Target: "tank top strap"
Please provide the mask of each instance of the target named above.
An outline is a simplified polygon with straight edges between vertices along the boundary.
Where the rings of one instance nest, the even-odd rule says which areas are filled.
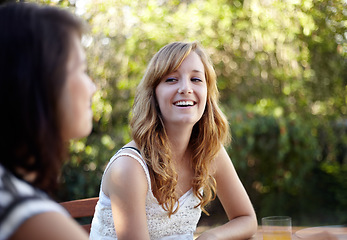
[[[151,191],[151,183],[149,171],[148,167],[142,156],[140,152],[137,148],[131,147],[123,147],[117,151],[115,155],[111,158],[104,172],[104,175],[114,161],[118,158],[122,156],[127,156],[132,158],[139,162],[143,169],[145,173],[147,180],[149,191]],[[127,149],[133,152],[134,153],[125,152],[123,151]]]

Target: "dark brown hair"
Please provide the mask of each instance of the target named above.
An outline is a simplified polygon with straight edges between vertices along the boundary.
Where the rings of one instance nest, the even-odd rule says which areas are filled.
[[[1,134],[0,140],[1,164],[18,177],[24,179],[32,173],[37,176],[30,180],[31,184],[46,191],[53,190],[56,186],[61,166],[66,156],[65,144],[61,136],[60,119],[58,104],[66,78],[66,71],[67,63],[71,50],[73,33],[81,36],[84,27],[80,20],[68,12],[59,8],[26,3],[9,3],[0,7],[0,109],[2,113],[0,118]]]

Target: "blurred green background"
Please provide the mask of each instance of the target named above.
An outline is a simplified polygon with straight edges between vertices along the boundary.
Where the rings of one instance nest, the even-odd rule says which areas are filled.
[[[347,0],[149,0],[138,1],[130,0],[57,0],[53,1],[33,1],[43,4],[57,5],[66,8],[80,16],[89,24],[90,30],[82,39],[88,56],[89,73],[99,88],[94,98],[94,127],[91,136],[70,144],[71,159],[64,167],[61,179],[63,183],[56,199],[62,201],[97,196],[102,173],[110,157],[124,144],[130,140],[128,121],[136,87],[140,80],[151,57],[163,46],[172,41],[200,41],[210,54],[218,76],[218,86],[221,93],[221,106],[230,123],[233,141],[227,150],[252,200],[259,219],[264,216],[275,215],[290,215],[295,225],[347,224],[347,7]],[[215,201],[210,207],[211,218],[203,215],[200,224],[218,224],[226,218],[219,203]]]

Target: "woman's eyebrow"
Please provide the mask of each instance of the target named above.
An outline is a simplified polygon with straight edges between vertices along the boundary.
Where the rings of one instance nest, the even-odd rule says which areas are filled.
[[[204,74],[204,71],[199,70],[195,69],[193,69],[192,72]],[[179,71],[177,70],[173,71],[169,74],[177,73]]]

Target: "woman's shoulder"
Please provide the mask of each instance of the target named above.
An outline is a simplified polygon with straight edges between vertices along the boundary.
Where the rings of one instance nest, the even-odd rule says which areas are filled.
[[[140,163],[131,156],[123,155],[125,156],[120,156],[117,160],[113,162],[105,176],[103,183],[103,191],[109,198],[111,194],[129,195],[128,192],[132,192],[143,193],[147,192],[148,188],[147,179],[146,173]]]
[[[138,165],[139,164],[135,162],[144,162],[140,152],[137,147],[138,146],[132,141],[127,144],[122,147],[111,157],[109,162],[105,170],[104,176],[105,175],[109,173],[108,172],[117,170],[117,169],[122,173],[124,173],[124,171],[130,170]]]
[[[108,174],[109,175],[111,175],[115,177],[125,178],[126,179],[130,177],[137,177],[136,173],[139,171],[143,172],[143,168],[141,164],[142,160],[139,156],[127,149],[117,154],[116,158],[109,167]]]
[[[131,187],[138,186],[144,186],[147,190],[149,177],[148,168],[143,159],[136,145],[132,144],[127,144],[122,148],[114,155],[113,160],[110,164],[106,173],[105,172],[104,184],[105,188],[104,189],[107,196],[107,189],[112,189],[107,186],[112,186],[119,185]]]
[[[110,168],[116,168],[120,170],[124,173],[124,171],[127,173],[131,173],[133,168],[137,168],[142,165],[146,163],[145,162],[142,157],[140,150],[139,150],[137,145],[133,140],[118,150],[111,159],[110,162]]]
[[[122,151],[122,153],[126,152],[131,153],[136,153],[134,154],[142,159],[141,151],[139,149],[138,145],[133,141],[132,141],[122,147],[117,153],[121,153]]]
[[[5,235],[11,236],[22,223],[36,215],[48,212],[56,212],[68,216],[67,211],[57,203],[50,199],[45,193],[26,182],[16,177],[10,172],[0,165],[0,190],[1,194],[0,203],[0,232]],[[9,226],[8,223],[10,218],[12,223]]]

